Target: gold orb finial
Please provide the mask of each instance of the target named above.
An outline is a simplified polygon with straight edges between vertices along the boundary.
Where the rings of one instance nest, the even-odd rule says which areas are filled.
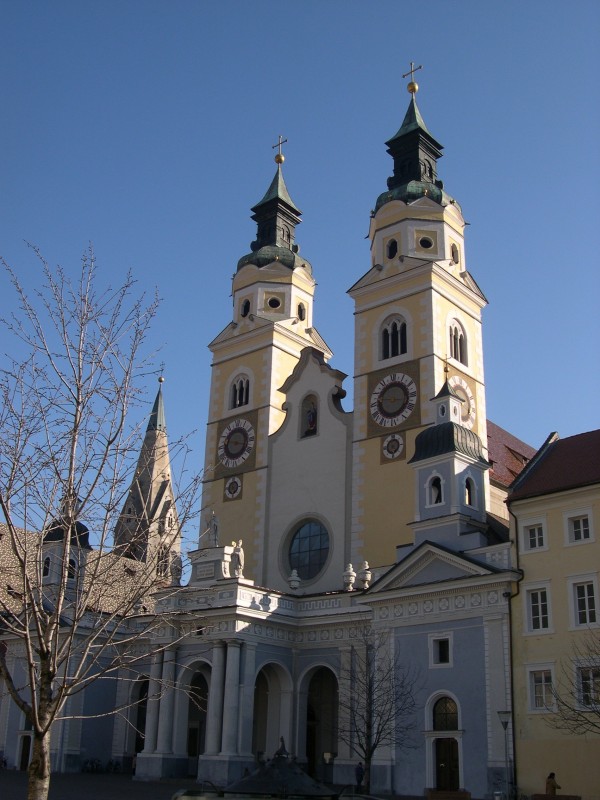
[[[418,91],[419,88],[417,83],[414,80],[414,73],[419,70],[423,68],[422,65],[415,67],[414,62],[410,61],[410,70],[406,73],[401,76],[404,78],[410,76],[410,81],[407,86],[408,92],[414,96]]]
[[[162,384],[163,383],[165,379],[163,375],[160,375],[158,378],[158,382]]]
[[[278,151],[274,158],[275,162],[280,165],[286,160],[282,152],[282,145],[288,141],[279,134],[278,141],[276,144],[272,146],[273,149],[277,148]]]

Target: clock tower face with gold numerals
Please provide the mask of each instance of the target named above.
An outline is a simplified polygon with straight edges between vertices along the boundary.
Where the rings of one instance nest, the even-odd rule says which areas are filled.
[[[453,390],[463,401],[461,405],[461,419],[464,426],[470,429],[474,426],[476,414],[475,409],[475,399],[469,383],[464,379],[457,375],[453,375],[448,382]]]
[[[232,421],[224,428],[220,435],[217,450],[219,459],[225,468],[235,468],[241,466],[248,458],[252,452],[255,442],[255,432],[253,426],[248,420],[239,418]]]
[[[409,375],[399,372],[394,372],[383,377],[375,386],[370,396],[370,412],[373,419],[377,424],[383,427],[395,427],[407,420],[415,408],[417,401],[417,389],[414,381]]]

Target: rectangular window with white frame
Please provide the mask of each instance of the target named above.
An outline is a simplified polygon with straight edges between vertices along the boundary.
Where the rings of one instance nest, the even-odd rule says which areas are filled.
[[[577,545],[589,543],[595,540],[592,513],[590,508],[569,511],[564,513],[565,539],[566,545]]]
[[[546,522],[544,517],[537,517],[522,520],[520,526],[521,535],[520,536],[520,549],[522,553],[537,552],[548,549],[548,544],[546,532]]]
[[[578,667],[579,698],[580,704],[583,708],[596,710],[600,711],[600,665],[596,666],[582,666]]]
[[[548,712],[555,710],[555,703],[553,687],[553,665],[548,664],[540,665],[528,667],[528,684],[529,710],[537,712]]]
[[[452,667],[453,663],[453,636],[452,632],[440,634],[429,634],[429,664],[431,668],[448,667]]]
[[[525,618],[526,631],[530,633],[548,633],[552,631],[552,622],[550,598],[550,586],[547,584],[526,589],[525,594],[526,601],[525,606],[526,620]]]
[[[600,622],[598,611],[598,577],[596,572],[591,574],[572,576],[568,579],[568,598],[572,628],[597,628]]]

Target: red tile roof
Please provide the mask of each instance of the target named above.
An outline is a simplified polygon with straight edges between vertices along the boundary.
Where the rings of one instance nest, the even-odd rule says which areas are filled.
[[[548,494],[593,484],[600,483],[600,429],[561,439],[550,437],[542,447],[529,467],[519,479],[515,481],[514,487],[509,496],[509,502],[518,499]]]
[[[488,458],[491,463],[490,476],[491,481],[506,487],[510,486],[515,479],[535,454],[537,450],[518,439],[488,419],[487,423],[488,445]]]

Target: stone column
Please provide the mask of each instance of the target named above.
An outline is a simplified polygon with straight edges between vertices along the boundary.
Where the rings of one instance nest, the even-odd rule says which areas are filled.
[[[227,643],[227,661],[225,683],[225,695],[227,699],[223,709],[222,753],[230,755],[237,754],[238,746],[239,692],[240,666],[241,642],[234,640]]]
[[[240,694],[240,711],[239,715],[240,723],[239,753],[252,758],[252,744],[254,709],[255,673],[256,651],[256,645],[245,643],[243,665]]]
[[[164,651],[162,675],[161,697],[156,750],[159,753],[172,753],[172,730],[173,726],[174,694],[175,663],[176,649],[168,649]]]
[[[225,666],[225,646],[222,640],[214,643],[212,651],[212,663],[208,702],[205,744],[205,754],[218,754],[221,750],[221,729],[223,709]]]
[[[148,692],[146,723],[145,728],[145,737],[143,753],[146,754],[154,753],[156,749],[158,725],[160,702],[159,698],[161,693],[160,680],[162,673],[163,655],[162,651],[157,653],[153,657]]]

